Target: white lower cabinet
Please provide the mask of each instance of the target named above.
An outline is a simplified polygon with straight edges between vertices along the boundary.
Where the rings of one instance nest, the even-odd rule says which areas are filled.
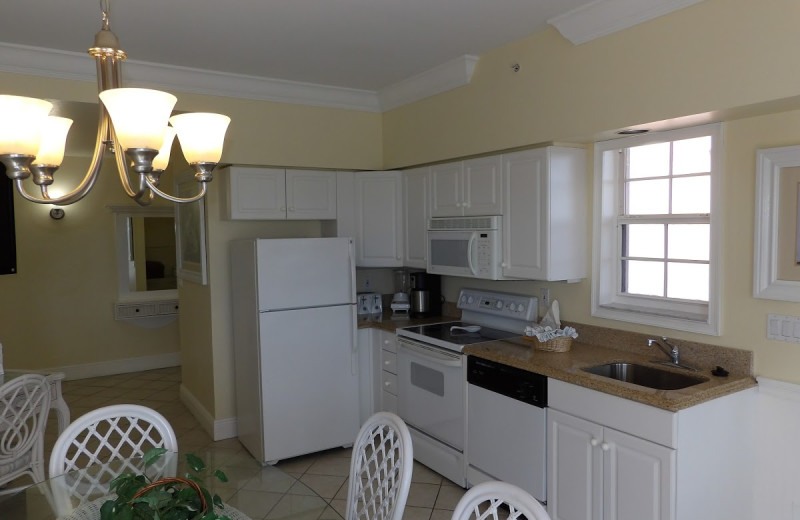
[[[599,519],[664,520],[674,518],[673,508],[675,483],[675,450],[551,409],[548,420],[550,484],[549,496],[550,514],[553,520]]]
[[[397,379],[396,356],[396,334],[378,329],[377,334],[377,343],[380,347],[381,357],[381,369],[380,373],[381,389],[381,401],[379,410],[397,413]]]
[[[674,412],[669,411],[553,379],[548,379],[548,512],[553,520],[703,520],[713,518],[755,519],[753,500],[754,478],[754,427],[756,388],[750,388]]]

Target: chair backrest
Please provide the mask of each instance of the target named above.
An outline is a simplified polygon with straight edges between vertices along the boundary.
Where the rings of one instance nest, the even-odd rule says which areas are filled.
[[[477,485],[468,490],[457,504],[452,516],[452,520],[496,520],[500,518],[504,520],[517,520],[521,519],[534,520],[550,520],[550,517],[543,506],[531,495],[523,489],[509,483],[498,481],[489,481]]]
[[[92,464],[123,460],[142,455],[152,447],[163,447],[171,451],[178,451],[176,436],[170,424],[159,412],[143,406],[130,404],[108,406],[91,411],[72,422],[60,435],[56,441],[50,457],[49,474],[51,478],[71,470],[87,467]]]
[[[34,374],[25,374],[10,381],[0,387],[0,466],[15,461],[22,455],[34,449],[37,442],[42,442],[51,400],[49,384],[44,375]],[[44,461],[40,459],[41,471],[43,477]]]
[[[370,417],[360,429],[353,447],[350,472],[346,520],[401,520],[409,491],[413,466],[413,453],[411,437],[406,425],[397,415],[387,412],[379,412]]]

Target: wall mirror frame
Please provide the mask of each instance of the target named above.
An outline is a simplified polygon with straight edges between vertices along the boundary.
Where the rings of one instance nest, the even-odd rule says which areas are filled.
[[[757,150],[756,163],[756,187],[753,292],[755,298],[800,302],[800,145]],[[786,265],[790,265],[791,276],[787,275]]]
[[[174,221],[175,211],[172,206],[155,206],[147,207],[125,206],[109,206],[115,217],[115,237],[117,264],[118,302],[149,302],[171,300],[178,300],[178,294],[177,287],[173,289],[141,290],[132,289],[131,270],[131,265],[134,260],[132,245],[133,241],[132,224],[134,218],[143,217],[155,217],[168,218]],[[171,227],[171,232],[174,237],[174,222]]]

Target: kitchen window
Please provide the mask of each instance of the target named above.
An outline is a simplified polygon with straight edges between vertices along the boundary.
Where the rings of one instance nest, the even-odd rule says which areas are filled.
[[[719,207],[720,152],[722,141],[721,126],[716,124],[657,133],[651,133],[597,143],[595,147],[595,214],[592,301],[592,316],[719,336],[719,305],[718,260],[719,220],[714,210]]]

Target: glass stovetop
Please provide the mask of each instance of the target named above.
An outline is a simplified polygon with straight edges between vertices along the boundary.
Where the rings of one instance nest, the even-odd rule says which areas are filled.
[[[450,330],[454,326],[460,326],[464,327],[472,324],[459,321],[449,322],[407,327],[400,330],[409,332],[406,334],[400,334],[415,337],[421,340],[430,339],[435,343],[448,343],[461,346],[490,341],[506,339],[522,335],[520,332],[511,332],[485,327],[476,332],[467,332],[463,330]]]

